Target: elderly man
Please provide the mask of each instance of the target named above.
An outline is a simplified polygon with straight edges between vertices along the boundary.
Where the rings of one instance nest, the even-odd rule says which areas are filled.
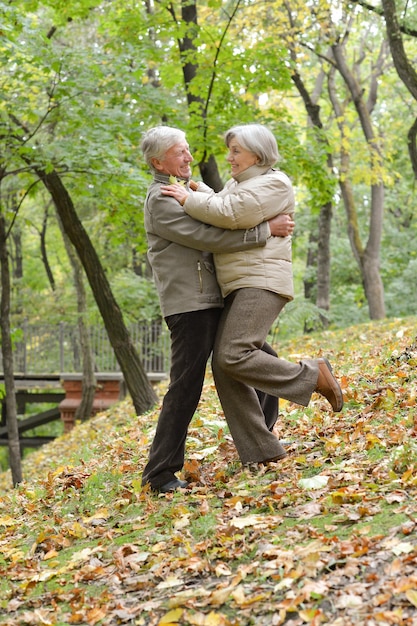
[[[148,242],[148,255],[158,291],[162,313],[170,330],[171,344],[171,367],[169,388],[164,398],[149,456],[142,478],[142,485],[149,485],[152,490],[164,493],[187,487],[187,482],[177,478],[176,473],[183,468],[187,430],[201,396],[207,362],[211,354],[223,303],[213,264],[212,253],[243,250],[264,246],[270,236],[286,236],[292,233],[295,224],[290,216],[282,215],[248,230],[225,230],[206,225],[186,215],[176,200],[161,193],[161,186],[174,181],[181,181],[192,192],[198,184],[190,180],[192,156],[183,131],[166,126],[159,126],[149,130],[144,136],[141,145],[144,157],[154,177],[148,191],[145,203],[145,225]],[[277,399],[257,391],[264,411],[266,424],[271,431],[279,413]],[[277,438],[277,458],[286,455]],[[266,343],[264,350],[276,354]],[[198,183],[199,190],[207,186]]]

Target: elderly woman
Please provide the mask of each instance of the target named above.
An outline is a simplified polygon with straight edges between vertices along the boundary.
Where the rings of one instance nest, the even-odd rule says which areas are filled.
[[[214,259],[218,281],[224,298],[224,306],[216,336],[212,365],[217,391],[242,463],[273,461],[284,456],[276,453],[276,442],[265,433],[266,427],[255,388],[304,406],[308,405],[313,392],[318,392],[328,400],[335,412],[343,408],[343,395],[326,358],[304,359],[297,363],[273,357],[262,349],[271,326],[287,302],[293,298],[291,236],[281,238],[271,237],[264,247],[243,251],[215,253]],[[232,178],[219,193],[207,192],[207,188],[193,182],[195,191],[191,193],[175,184],[161,187],[161,192],[176,198],[187,214],[208,224],[222,228],[250,228],[281,213],[293,215],[294,209],[294,192],[288,176],[274,167],[279,155],[275,137],[266,127],[258,124],[233,126],[225,135]]]

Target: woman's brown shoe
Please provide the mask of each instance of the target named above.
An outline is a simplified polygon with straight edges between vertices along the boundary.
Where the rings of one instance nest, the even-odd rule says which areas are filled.
[[[341,411],[343,407],[343,395],[340,387],[333,375],[331,366],[329,362],[325,357],[317,359],[319,367],[319,374],[317,384],[315,391],[325,397],[331,405],[334,411],[337,412]]]

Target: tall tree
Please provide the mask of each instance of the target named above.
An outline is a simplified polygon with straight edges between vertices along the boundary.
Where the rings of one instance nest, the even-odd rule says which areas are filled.
[[[14,376],[13,355],[10,322],[10,273],[7,242],[8,236],[8,230],[5,217],[0,197],[0,260],[1,290],[0,313],[1,344],[5,389],[5,401],[8,438],[9,461],[12,477],[12,481],[14,486],[21,482],[23,478],[20,451],[20,446],[18,426]]]
[[[333,156],[330,152],[330,126],[324,130],[321,118],[319,102],[324,102],[323,75],[328,74],[330,102],[336,108],[333,117],[341,130],[339,182],[348,219],[348,232],[353,252],[360,269],[371,319],[378,319],[385,316],[384,290],[380,272],[380,249],[382,233],[384,190],[381,144],[373,126],[371,115],[375,103],[377,78],[381,71],[383,54],[375,64],[368,83],[359,82],[359,69],[368,52],[364,41],[359,41],[359,53],[356,59],[347,47],[353,38],[357,44],[359,37],[352,34],[353,17],[349,20],[334,20],[332,3],[324,3],[308,16],[308,6],[295,0],[284,0],[289,27],[287,34],[282,23],[283,37],[287,38],[293,64],[293,80],[303,100],[309,119],[320,132],[318,136],[327,147],[327,162],[329,171],[335,171],[338,163],[337,152],[333,141]],[[370,184],[369,236],[366,246],[359,245],[361,238],[353,194],[345,193],[348,188],[352,191],[350,170],[346,167],[350,154],[351,147],[343,136],[344,118],[352,119],[352,103],[355,108],[357,118],[363,133],[367,151],[368,177]],[[325,278],[329,271],[329,231],[322,219],[323,234],[316,237],[323,252],[321,271]],[[326,220],[330,216],[329,205],[323,204],[323,216]],[[310,59],[316,54],[316,64],[305,62],[306,57]],[[305,45],[305,31],[311,35],[310,41]],[[338,99],[343,100],[346,107],[337,106]],[[303,67],[310,68],[308,77]],[[312,81],[311,75],[316,76],[316,83]],[[325,48],[330,45],[330,54]]]
[[[372,12],[384,17],[387,35],[394,64],[397,71],[398,75],[414,99],[417,100],[417,73],[414,66],[414,60],[410,60],[405,48],[403,39],[403,35],[408,37],[417,38],[417,30],[411,26],[412,20],[416,18],[415,7],[408,2],[402,4],[400,10],[397,6],[396,0],[381,0],[382,9],[379,5],[376,6],[363,0],[352,0],[352,2],[357,4]],[[409,129],[408,136],[408,148],[412,167],[415,179],[417,176],[417,118]],[[398,14],[402,11],[402,19],[399,20]]]
[[[409,60],[405,50],[401,31],[397,16],[397,12],[395,0],[382,0],[382,4],[384,15],[388,39],[393,60],[399,76],[415,100],[417,101],[417,73],[415,69],[414,63]],[[412,166],[415,178],[417,178],[417,116],[408,133],[408,147]],[[415,31],[413,36],[417,37],[417,33]]]
[[[344,80],[356,109],[369,150],[370,176],[370,184],[371,188],[370,203],[369,235],[365,249],[360,245],[359,228],[353,212],[352,194],[347,193],[346,176],[341,176],[340,181],[345,205],[349,218],[349,231],[352,247],[361,269],[368,306],[371,319],[380,319],[385,316],[384,289],[380,273],[380,254],[384,203],[383,156],[380,141],[374,130],[371,118],[371,112],[376,96],[376,81],[377,75],[380,71],[381,66],[377,65],[376,74],[373,79],[374,92],[371,88],[370,96],[366,102],[362,90],[353,72],[348,66],[343,44],[339,42],[332,45],[332,52],[337,68]],[[342,143],[342,151],[346,154],[344,147],[347,143]],[[337,106],[334,97],[333,102]]]

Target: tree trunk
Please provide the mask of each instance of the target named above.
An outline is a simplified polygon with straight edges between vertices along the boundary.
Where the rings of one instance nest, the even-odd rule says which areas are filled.
[[[194,94],[190,88],[190,84],[197,74],[198,65],[188,60],[193,56],[189,54],[197,51],[194,40],[198,33],[197,4],[195,0],[182,0],[181,5],[181,16],[183,21],[187,26],[187,35],[182,39],[177,40],[182,60],[182,68],[187,99],[191,120],[196,119],[199,127],[202,127],[202,136],[201,140],[204,145],[206,144],[207,127],[207,113],[215,77],[215,71],[216,61],[215,59],[211,80],[207,90],[207,97],[205,100],[200,96]],[[203,153],[203,156],[199,163],[200,174],[204,182],[216,192],[220,191],[224,187],[218,168],[217,163],[213,155],[208,152],[209,148],[206,147]],[[236,8],[229,20],[229,25],[233,18]],[[172,18],[176,19],[174,13]]]
[[[89,334],[82,312],[79,311],[78,320],[78,325],[82,357],[82,392],[80,404],[76,409],[74,416],[75,420],[84,420],[92,416],[94,399],[97,386],[97,382],[94,370],[94,365]]]
[[[340,170],[341,174],[339,184],[348,221],[348,234],[352,251],[361,272],[362,280],[368,307],[370,319],[381,319],[385,317],[384,290],[379,268],[380,250],[380,240],[382,229],[382,222],[384,195],[384,189],[382,185],[372,185],[372,193],[370,223],[368,241],[365,248],[362,244],[353,190],[348,174],[349,170],[349,155],[342,147],[341,152],[341,165]],[[343,134],[342,121],[339,125]],[[342,145],[347,145],[342,139]]]
[[[364,288],[367,299],[369,311],[369,315],[371,320],[383,319],[385,317],[384,294],[384,289],[380,273],[379,259],[366,251],[362,263],[362,271],[364,283]]]
[[[349,91],[356,109],[363,133],[368,145],[370,165],[373,176],[373,181],[371,185],[371,196],[368,240],[364,249],[362,248],[354,203],[352,190],[348,181],[343,175],[340,179],[340,184],[348,218],[350,240],[354,254],[358,261],[362,273],[363,283],[368,304],[370,319],[382,319],[385,315],[384,290],[379,268],[380,264],[380,250],[382,234],[384,199],[384,185],[380,174],[382,157],[378,140],[373,129],[371,117],[363,97],[363,91],[347,65],[342,45],[338,43],[332,46],[332,53],[338,69]],[[335,92],[329,84],[329,91],[336,114],[339,120],[339,126],[343,133],[344,121],[335,96]],[[346,143],[342,141],[341,158],[341,173],[347,175],[349,155],[343,147]]]
[[[331,201],[321,206],[318,225],[318,240],[317,263],[317,289],[316,306],[323,310],[329,311],[330,307],[330,264],[331,260],[330,241],[332,214],[333,207]],[[323,327],[327,327],[330,320],[322,315],[320,316]]]
[[[65,232],[59,215],[57,215],[58,221],[63,238],[64,243],[72,268],[77,297],[78,325],[82,359],[82,392],[81,401],[75,412],[75,420],[81,420],[86,419],[92,415],[93,405],[97,383],[94,371],[94,362],[88,330],[85,320],[86,311],[87,307],[86,302],[86,294],[83,280],[81,264],[68,237]]]
[[[42,223],[42,227],[39,233],[40,239],[40,243],[41,257],[45,270],[52,292],[56,290],[55,282],[51,266],[50,265],[47,252],[46,237],[48,221],[48,207],[45,207],[43,219]]]
[[[414,66],[409,61],[405,51],[401,32],[397,18],[395,0],[382,0],[382,4],[386,26],[386,30],[390,47],[391,53],[398,75],[412,96],[417,102],[417,73]],[[416,143],[417,129],[417,118],[411,128],[408,135],[408,145],[411,162],[415,178],[417,178],[417,147]]]
[[[306,300],[314,301],[316,295],[317,279],[316,272],[313,273],[313,268],[317,268],[317,234],[316,236],[317,229],[315,223],[313,227],[310,231],[308,240],[306,264],[306,273],[303,280],[304,290],[304,296]],[[307,332],[306,328],[303,329]]]
[[[19,222],[14,220],[12,229],[10,231],[10,237],[8,249],[8,256],[10,263],[12,279],[16,279],[18,282],[23,276],[23,261],[22,238],[22,232]],[[16,215],[18,211],[18,199],[16,193],[11,193],[9,194],[5,194],[5,207]],[[16,293],[12,294],[12,300],[14,298],[14,310],[17,315],[23,314],[20,294],[18,290]]]
[[[139,357],[134,347],[123,319],[122,313],[114,297],[105,273],[95,250],[87,233],[78,217],[71,199],[57,172],[53,171],[48,173],[43,170],[37,169],[37,174],[51,195],[65,231],[77,252],[84,269],[107,331],[108,336],[123,374],[126,384],[131,396],[137,414],[141,414],[151,408],[157,402],[157,397],[148,379]]]
[[[1,344],[6,398],[5,399],[6,407],[8,439],[9,461],[12,477],[13,487],[22,481],[22,472],[16,401],[13,364],[13,356],[11,335],[10,328],[10,275],[6,235],[6,227],[4,215],[0,213],[0,253],[1,275],[1,299],[0,308]]]
[[[19,227],[16,224],[11,233],[14,249],[14,258],[12,261],[12,271],[13,277],[17,280],[23,278],[23,265],[22,242],[22,233]]]
[[[217,163],[213,155],[210,155],[208,159],[199,163],[199,167],[202,178],[205,184],[212,188],[215,192],[219,192],[223,189],[224,185],[219,173]]]
[[[383,213],[385,189],[382,183],[372,184],[371,197],[370,229],[362,264],[364,281],[364,288],[368,303],[370,319],[372,320],[385,318],[384,288],[380,273],[380,252],[383,221]]]

